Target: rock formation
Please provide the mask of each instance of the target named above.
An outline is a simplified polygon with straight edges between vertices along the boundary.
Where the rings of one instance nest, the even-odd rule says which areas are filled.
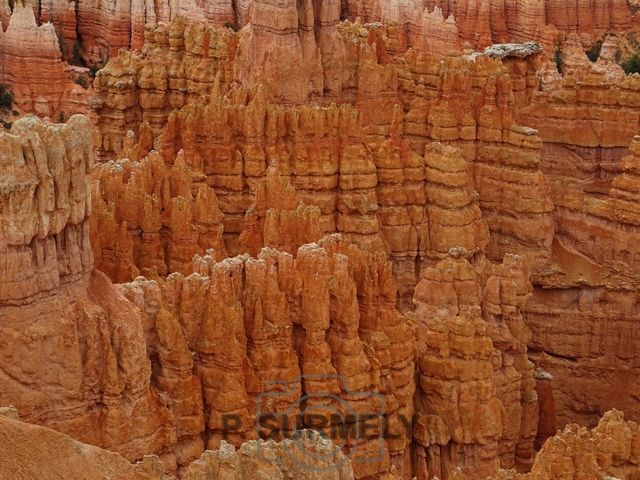
[[[223,238],[222,214],[218,207],[215,191],[195,175],[186,164],[183,151],[179,151],[172,167],[166,164],[157,152],[152,152],[140,159],[125,143],[125,158],[119,161],[100,164],[94,173],[94,180],[92,189],[95,213],[91,219],[91,235],[97,268],[106,273],[115,281],[122,282],[129,281],[141,273],[154,278],[173,272],[191,273],[192,257],[214,248],[216,258],[222,259],[227,256]]]
[[[629,480],[636,478],[640,462],[636,445],[640,431],[637,423],[625,420],[621,411],[612,410],[604,414],[595,428],[591,430],[574,424],[569,425],[547,442],[538,454],[530,472],[525,474],[519,474],[514,471],[501,471],[487,479],[492,480],[550,480],[558,478],[576,479],[585,478],[615,478]],[[459,472],[454,477],[459,480],[470,478]]]
[[[7,420],[7,431],[30,446],[10,463],[27,462],[27,472],[45,472],[33,456],[32,432],[70,452],[69,472],[54,458],[51,475],[73,475],[88,462],[86,475],[159,479],[164,475],[190,479],[274,477],[353,479],[533,480],[607,478],[638,480],[640,431],[612,406],[636,421],[640,414],[638,330],[640,295],[640,123],[640,79],[618,67],[620,52],[633,44],[633,5],[623,0],[564,2],[557,0],[377,0],[333,2],[190,0],[159,2],[96,0],[38,2],[31,8],[0,2],[1,81],[15,93],[18,109],[60,118],[87,105],[86,91],[72,81],[89,70],[65,65],[61,56],[103,68],[95,75],[91,122],[81,115],[55,126],[30,116],[0,130],[0,361],[0,404],[15,404],[23,419],[118,453],[121,457],[76,443],[53,432]],[[590,61],[585,51],[597,39],[603,40],[598,61]],[[299,463],[310,455],[313,473]]]
[[[640,124],[637,107],[639,83],[636,76],[617,76],[614,70],[596,66],[587,71],[568,75],[554,88],[537,94],[531,106],[525,109],[521,121],[537,127],[544,142],[540,167],[548,179],[555,207],[554,220],[556,230],[550,265],[532,279],[537,286],[531,301],[525,308],[525,315],[534,335],[530,346],[532,360],[554,376],[556,411],[559,427],[571,422],[591,423],[609,407],[621,408],[631,418],[636,418],[638,409],[634,387],[629,388],[629,381],[637,375],[637,347],[635,342],[637,317],[635,305],[638,297],[637,268],[638,254],[635,249],[637,232],[637,204],[635,200],[635,167],[638,157],[638,142],[634,138]],[[596,386],[608,385],[611,396],[589,391]],[[562,328],[557,322],[562,318]]]
[[[469,254],[462,248],[453,248],[450,257],[427,270],[417,287],[414,298],[418,337],[419,391],[416,404],[417,424],[414,428],[418,460],[416,471],[419,478],[449,478],[459,465],[470,478],[486,478],[501,467],[510,468],[516,463],[525,464],[532,461],[533,442],[537,429],[537,398],[532,364],[527,357],[527,344],[530,334],[520,312],[532,288],[520,257],[507,256],[502,265],[493,265],[481,259],[473,266],[464,257]]]
[[[155,452],[161,455],[170,472],[175,463],[172,448],[177,436],[172,412],[150,382],[151,365],[147,355],[140,311],[120,294],[104,274],[93,270],[93,259],[89,237],[90,192],[88,172],[93,161],[87,117],[74,116],[64,125],[50,125],[30,116],[15,122],[9,132],[0,133],[1,199],[0,245],[3,261],[0,265],[0,372],[0,404],[16,405],[21,418],[66,433],[81,441],[118,451],[129,460],[141,459],[144,454]]]
[[[347,1],[345,5],[348,18],[354,20],[358,17],[367,22],[393,23],[410,34],[416,27],[416,16],[431,16],[436,37],[443,38],[442,22],[439,17],[456,26],[458,46],[465,42],[481,50],[494,43],[538,41],[550,49],[567,34],[585,34],[594,39],[602,34],[631,30],[634,26],[632,12],[626,0],[585,1],[568,3],[562,0],[521,1],[517,0],[428,0],[424,2],[367,0],[363,1]],[[456,48],[456,42],[446,42],[447,50],[437,52],[443,54]],[[453,32],[453,28],[446,27],[447,32]]]
[[[62,60],[59,45],[53,25],[49,24],[37,26],[32,8],[16,4],[5,32],[0,34],[0,80],[14,95],[15,106],[23,111],[65,120],[69,114],[86,112],[90,92],[75,82],[76,78],[82,77],[83,72],[74,70]]]

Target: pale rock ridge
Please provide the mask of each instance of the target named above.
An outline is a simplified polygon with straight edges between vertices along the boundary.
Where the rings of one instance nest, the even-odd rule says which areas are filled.
[[[16,406],[23,419],[72,435],[78,440],[118,451],[129,460],[139,459],[148,452],[160,453],[169,471],[175,470],[175,459],[172,449],[177,436],[173,414],[150,382],[151,368],[147,355],[140,311],[117,291],[105,275],[94,270],[87,222],[90,212],[89,169],[93,161],[88,118],[73,116],[66,125],[51,125],[29,116],[14,123],[10,132],[0,134],[2,166],[0,180],[0,246],[2,262],[0,297],[0,403]]]
[[[215,480],[223,476],[230,480],[248,480],[256,478],[291,478],[325,480],[350,480],[354,479],[350,461],[336,446],[313,430],[300,430],[298,440],[284,440],[280,442],[258,440],[243,443],[237,451],[233,446],[223,441],[217,450],[205,452],[199,460],[190,465],[184,476],[184,480]]]
[[[17,415],[12,416],[1,413],[0,418],[0,476],[6,480],[28,480],[36,478],[43,478],[60,480],[72,478],[80,480],[162,480],[163,466],[156,456],[145,456],[143,461],[133,465],[119,455],[99,448],[81,443],[65,435],[43,427],[21,422]]]
[[[85,116],[73,116],[68,124],[50,125],[42,123],[31,115],[15,123],[10,132],[0,132],[0,163],[3,175],[1,184],[3,221],[0,225],[0,242],[5,260],[0,264],[0,305],[19,305],[30,302],[35,297],[52,294],[63,284],[72,283],[89,274],[93,268],[93,258],[90,244],[87,217],[91,209],[88,174],[93,162],[90,140],[89,124]]]
[[[561,478],[576,480],[583,478],[595,478],[633,480],[637,475],[640,460],[636,446],[640,433],[640,427],[634,421],[625,421],[623,413],[614,409],[605,413],[592,430],[573,424],[567,426],[553,437],[549,439],[538,453],[530,472],[525,474],[502,470],[487,479],[492,480],[551,480]],[[470,478],[457,471],[452,478],[463,480]]]

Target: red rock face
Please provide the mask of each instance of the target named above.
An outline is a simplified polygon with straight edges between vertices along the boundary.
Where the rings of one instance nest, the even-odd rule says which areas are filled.
[[[593,422],[610,406],[615,406],[634,418],[638,409],[633,378],[638,367],[636,342],[630,340],[636,336],[637,270],[638,255],[635,248],[637,232],[637,206],[634,202],[638,148],[634,138],[638,123],[637,99],[638,79],[633,77],[619,77],[613,70],[596,65],[586,72],[569,75],[555,89],[538,95],[531,106],[525,110],[524,121],[538,128],[545,143],[542,153],[541,169],[549,179],[554,202],[556,233],[551,257],[555,267],[534,278],[537,287],[530,303],[525,307],[527,322],[532,328],[532,360],[554,376],[555,392],[556,410],[559,426],[574,421]],[[607,395],[589,391],[597,385],[609,385]]]
[[[37,26],[32,8],[17,6],[14,10],[4,34],[0,34],[0,59],[2,66],[0,73],[0,80],[14,95],[15,106],[25,112],[34,113],[41,116],[61,116],[65,119],[69,114],[86,112],[90,92],[74,82],[78,74],[62,60],[59,45],[53,26],[49,24]]]
[[[163,454],[170,466],[176,433],[172,414],[150,383],[151,366],[147,357],[140,311],[120,294],[104,274],[94,271],[87,218],[90,212],[88,172],[93,158],[89,138],[89,122],[85,117],[73,116],[67,125],[49,125],[29,117],[15,123],[10,133],[0,133],[2,176],[2,217],[0,239],[3,260],[0,275],[0,310],[2,337],[2,370],[0,404],[15,405],[25,420],[54,428],[82,441],[116,450],[129,459],[137,459],[151,450]]]
[[[611,477],[638,480],[638,426],[612,411],[592,432],[567,424],[593,425],[612,406],[638,418],[638,248],[640,160],[638,76],[626,76],[615,60],[624,38],[607,34],[598,61],[591,64],[583,49],[596,35],[633,28],[626,2],[487,1],[365,2],[180,2],[147,4],[81,0],[77,6],[61,1],[35,7],[55,22],[37,27],[32,8],[0,6],[2,77],[14,91],[20,109],[49,116],[91,104],[92,121],[76,115],[65,125],[50,125],[29,116],[0,136],[0,372],[0,404],[15,404],[24,419],[71,435],[78,440],[116,451],[131,462],[153,452],[159,459],[136,466],[96,449],[89,452],[117,475],[159,479],[163,472],[196,480],[224,471],[225,478],[305,476],[284,451],[292,442],[255,442],[270,427],[261,423],[266,413],[277,420],[277,441],[303,428],[327,428],[331,439],[310,441],[303,449],[328,454],[330,472],[309,478],[550,480]],[[59,54],[78,40],[84,56],[94,64],[112,58],[94,79],[95,97],[87,104]],[[341,437],[338,418],[318,427],[308,410],[377,414],[374,427],[384,438]],[[240,31],[215,25],[224,21],[246,25]],[[526,40],[537,42],[488,46],[495,41]],[[365,428],[365,418],[350,418],[351,427]],[[69,476],[83,463],[74,457]],[[341,22],[345,13],[361,20]],[[265,447],[271,460],[257,458]],[[522,475],[499,469],[531,470]]]

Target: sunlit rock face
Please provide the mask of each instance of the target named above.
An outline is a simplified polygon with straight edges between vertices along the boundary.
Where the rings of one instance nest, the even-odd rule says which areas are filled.
[[[622,59],[634,49],[634,2],[486,1],[175,1],[167,2],[57,1],[26,6],[0,1],[0,79],[14,95],[13,106],[0,110],[0,404],[0,412],[38,426],[0,419],[12,470],[73,478],[84,468],[95,478],[235,478],[527,480],[606,478],[638,480],[638,315],[640,195],[640,82]],[[70,462],[35,458],[36,449],[57,448]],[[340,427],[361,432],[368,425],[378,436],[344,436]],[[24,451],[16,452],[11,439],[26,442]]]

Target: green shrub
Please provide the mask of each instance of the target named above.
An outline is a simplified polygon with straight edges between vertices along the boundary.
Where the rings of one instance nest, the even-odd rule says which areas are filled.
[[[640,73],[640,52],[636,52],[636,53],[625,60],[621,65],[624,70],[626,74]]]
[[[13,94],[10,92],[5,84],[0,84],[0,110],[4,110],[3,111],[11,109],[14,99]]]
[[[586,49],[586,54],[589,59],[591,62],[595,62],[599,59],[601,52],[603,41],[601,40],[597,40],[587,51]]]
[[[234,22],[228,21],[224,23],[224,27],[229,28],[235,32],[239,30],[241,28]]]
[[[79,66],[86,66],[86,64],[81,54],[81,48],[79,40],[76,39],[74,43],[72,48],[72,52],[70,62],[71,64]]]
[[[75,83],[81,86],[82,88],[87,89],[88,87],[87,81],[85,77],[82,75],[80,75],[75,79]]]
[[[557,71],[561,74],[563,73],[564,65],[564,61],[563,56],[560,45],[558,44],[555,49],[554,54],[554,62],[556,66]]]

